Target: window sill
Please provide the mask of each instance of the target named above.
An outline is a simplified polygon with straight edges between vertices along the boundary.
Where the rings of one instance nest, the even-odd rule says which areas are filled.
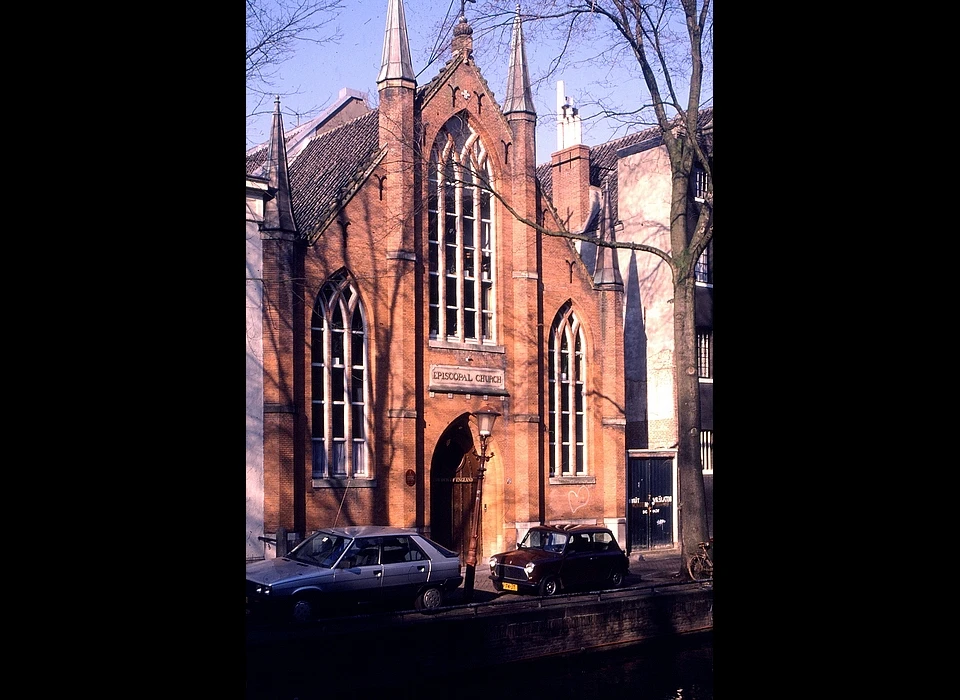
[[[551,485],[571,485],[596,484],[596,476],[584,475],[582,476],[572,476],[550,477],[548,483]]]
[[[501,345],[497,345],[490,343],[482,343],[475,341],[453,342],[430,339],[428,341],[428,347],[438,349],[445,349],[461,351],[467,349],[473,352],[485,352],[505,354],[505,347]]]
[[[352,478],[340,477],[322,478],[312,477],[312,488],[375,488],[377,485],[377,480],[372,478]]]

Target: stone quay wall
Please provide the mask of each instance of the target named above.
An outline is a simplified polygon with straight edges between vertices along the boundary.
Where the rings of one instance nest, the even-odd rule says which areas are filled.
[[[652,588],[646,591],[606,591],[593,595],[564,595],[548,598],[516,596],[516,602],[459,606],[426,614],[412,612],[333,619],[302,628],[284,628],[247,636],[247,665],[272,664],[283,658],[287,672],[297,668],[307,672],[312,663],[333,664],[347,669],[356,659],[375,653],[378,680],[388,684],[391,674],[408,674],[412,671],[454,672],[543,657],[615,648],[661,638],[707,631],[713,628],[713,585],[687,584]],[[258,676],[258,669],[247,669]]]

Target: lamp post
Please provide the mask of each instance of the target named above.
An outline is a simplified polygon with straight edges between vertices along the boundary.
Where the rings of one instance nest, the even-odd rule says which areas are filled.
[[[482,488],[486,462],[492,455],[487,455],[487,441],[492,432],[496,420],[501,414],[488,403],[473,413],[477,420],[479,430],[481,450],[479,456],[479,464],[476,480],[476,499],[474,509],[474,521],[472,527],[473,531],[465,560],[466,569],[464,584],[464,599],[468,602],[472,601],[473,594],[482,518]]]

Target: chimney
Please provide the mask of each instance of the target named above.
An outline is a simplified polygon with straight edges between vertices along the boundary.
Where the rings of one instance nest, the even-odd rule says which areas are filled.
[[[553,202],[567,230],[578,232],[582,229],[590,212],[590,172],[589,147],[580,143],[581,128],[578,110],[572,106],[572,101],[564,95],[564,86],[562,81],[558,81],[557,102],[558,142],[558,151],[551,155],[551,165]]]

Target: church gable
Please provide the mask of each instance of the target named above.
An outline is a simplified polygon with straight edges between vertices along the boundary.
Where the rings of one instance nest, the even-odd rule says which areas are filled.
[[[474,65],[459,61],[453,71],[445,71],[443,80],[431,82],[429,90],[418,104],[420,110],[422,134],[422,146],[427,153],[437,140],[442,129],[455,117],[467,123],[479,136],[488,155],[494,159],[493,169],[495,176],[500,176],[512,138],[508,125],[487,83]]]

